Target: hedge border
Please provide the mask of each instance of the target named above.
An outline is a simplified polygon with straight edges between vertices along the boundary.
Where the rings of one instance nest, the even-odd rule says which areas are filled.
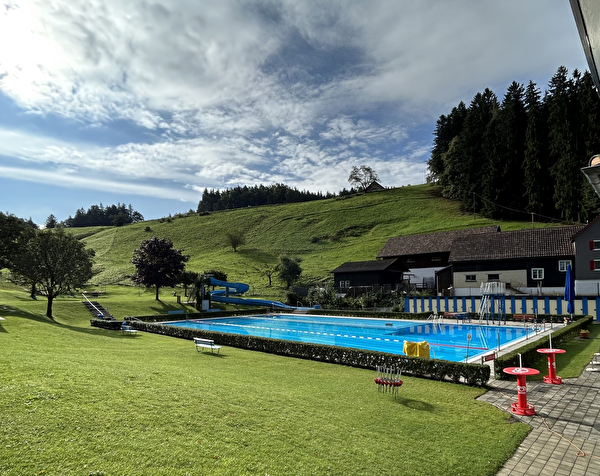
[[[154,322],[146,322],[141,318],[126,317],[125,320],[136,330],[190,340],[196,337],[211,339],[218,345],[227,346],[285,356],[344,365],[360,368],[375,370],[377,366],[393,367],[405,374],[411,376],[483,387],[490,379],[491,369],[488,365],[455,362],[356,349],[309,343],[289,341],[253,336],[232,334],[166,325]],[[115,330],[120,329],[121,321],[108,322],[92,318],[92,326]]]

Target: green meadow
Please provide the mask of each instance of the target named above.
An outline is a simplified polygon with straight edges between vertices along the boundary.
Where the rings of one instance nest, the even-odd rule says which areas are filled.
[[[214,212],[208,215],[177,216],[118,227],[68,229],[96,251],[96,276],[93,281],[99,285],[131,283],[127,276],[133,274],[134,268],[130,263],[133,251],[140,246],[141,242],[154,236],[171,239],[175,247],[191,257],[185,269],[199,272],[215,269],[225,272],[231,282],[243,282],[251,285],[249,294],[269,298],[285,299],[285,290],[276,279],[269,288],[267,278],[260,273],[261,265],[277,263],[279,256],[284,254],[301,257],[303,271],[300,284],[310,285],[332,278],[331,271],[344,262],[375,259],[389,238],[397,236],[493,225],[500,225],[503,230],[531,227],[531,222],[500,222],[461,212],[459,203],[440,197],[440,188],[430,185],[419,185],[311,202],[266,206]],[[224,233],[234,228],[244,231],[246,243],[235,252],[227,243]]]
[[[389,393],[378,393],[373,371],[283,357],[226,347],[218,355],[197,352],[191,341],[144,333],[134,337],[90,327],[89,314],[78,297],[60,297],[55,304],[55,322],[44,317],[45,299],[32,300],[26,291],[4,282],[0,286],[0,315],[6,318],[0,326],[0,474],[7,475],[326,475],[421,475],[450,474],[474,476],[495,474],[530,429],[491,405],[475,400],[484,389],[407,377],[396,398]],[[116,314],[150,314],[171,309],[171,305],[155,301],[153,294],[122,286],[110,286],[100,302]]]
[[[494,475],[530,430],[491,405],[475,400],[485,389],[407,377],[397,396],[377,392],[373,371],[270,355],[226,347],[217,355],[197,352],[190,341],[143,333],[135,337],[91,327],[89,313],[78,296],[61,296],[54,303],[54,321],[44,318],[46,300],[31,300],[28,290],[11,284],[0,272],[0,351],[0,474],[13,475],[352,475]],[[389,237],[496,224],[505,230],[529,227],[531,222],[498,222],[461,212],[458,203],[441,198],[437,187],[422,185],[321,201],[216,212],[203,216],[177,216],[115,228],[68,229],[96,252],[96,275],[88,289],[105,291],[99,301],[116,317],[157,314],[191,306],[176,302],[171,288],[163,289],[157,301],[152,290],[130,286],[132,252],[144,240],[152,237],[167,238],[191,257],[186,269],[199,272],[216,268],[227,273],[229,280],[249,283],[251,296],[282,299],[286,289],[275,280],[272,287],[260,272],[261,265],[276,263],[281,253],[302,257],[302,285],[330,279],[330,271],[344,262],[374,259]],[[243,229],[247,242],[234,253],[223,234],[231,228]]]

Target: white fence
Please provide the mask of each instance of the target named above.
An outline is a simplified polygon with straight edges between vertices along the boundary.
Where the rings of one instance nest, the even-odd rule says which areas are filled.
[[[515,314],[537,314],[563,315],[567,314],[567,303],[561,296],[529,296],[525,297],[515,296],[490,296],[490,313]],[[449,312],[462,312],[479,313],[481,296],[446,297],[440,296],[421,296],[419,297],[405,297],[404,302],[404,311],[408,313],[434,312],[438,313]],[[574,314],[593,315],[595,320],[600,320],[600,297],[582,297],[575,300]]]

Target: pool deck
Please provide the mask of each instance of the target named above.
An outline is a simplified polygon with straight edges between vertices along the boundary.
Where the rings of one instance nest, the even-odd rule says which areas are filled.
[[[513,418],[531,426],[532,430],[513,455],[498,472],[496,476],[571,476],[600,475],[600,372],[590,364],[578,378],[563,380],[563,384],[557,385],[547,384],[542,381],[527,382],[527,402],[535,407],[535,416],[522,416],[513,414],[510,410],[511,404],[517,401],[516,381],[512,380],[491,380],[488,385],[492,388],[477,400],[488,402],[505,411]]]

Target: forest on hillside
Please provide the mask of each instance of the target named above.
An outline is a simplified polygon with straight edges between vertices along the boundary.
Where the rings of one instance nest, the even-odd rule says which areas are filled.
[[[213,211],[271,204],[277,204],[294,203],[325,199],[334,197],[336,195],[328,192],[324,194],[320,192],[315,193],[307,191],[302,191],[279,183],[271,185],[239,186],[221,191],[214,189],[205,189],[203,193],[197,209],[197,213],[204,213]],[[343,190],[340,194],[354,193],[357,191],[353,189],[351,191]]]
[[[442,185],[443,196],[461,201],[463,210],[478,213],[491,218],[525,219],[527,214],[535,215],[537,220],[588,221],[600,212],[600,201],[580,169],[587,166],[591,156],[600,153],[600,98],[588,71],[582,74],[576,70],[570,75],[565,66],[560,66],[549,82],[548,88],[544,95],[532,80],[525,86],[514,81],[510,84],[501,102],[493,91],[487,88],[475,95],[468,108],[462,101],[446,115],[439,116],[434,134],[434,143],[428,164],[430,181]]]
[[[66,227],[108,226],[120,226],[131,223],[143,221],[144,217],[137,211],[132,208],[131,203],[127,206],[123,204],[104,206],[100,203],[99,205],[92,205],[87,211],[83,208],[78,209],[74,217],[70,217],[61,223]],[[46,228],[53,228],[58,224],[54,216],[50,215],[47,220],[46,224]]]

